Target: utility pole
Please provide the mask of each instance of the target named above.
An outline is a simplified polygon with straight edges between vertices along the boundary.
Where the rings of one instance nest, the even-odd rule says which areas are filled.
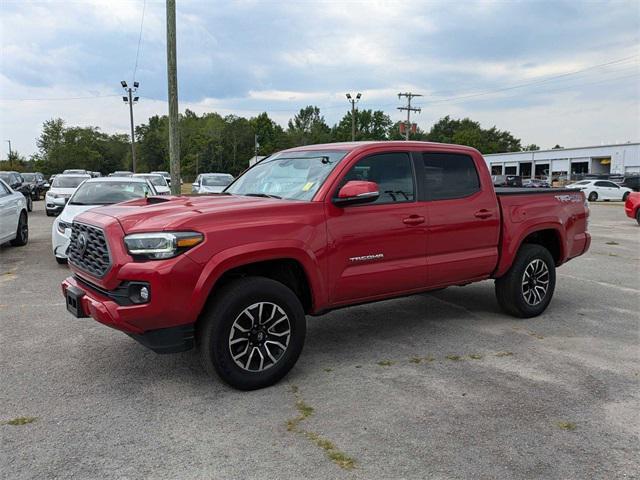
[[[356,94],[355,98],[352,98],[351,94],[347,92],[346,97],[351,105],[351,113],[352,133],[352,141],[355,141],[356,132],[355,113],[356,109],[355,108],[355,104],[359,101],[361,97],[361,93]]]
[[[9,146],[8,161],[11,169],[12,163],[12,155],[11,140],[7,140],[7,142]]]
[[[121,81],[121,85],[128,95],[122,97],[124,102],[128,103],[130,112],[131,143],[132,155],[132,169],[133,173],[136,173],[136,162],[135,139],[134,129],[133,108],[133,104],[138,102],[139,98],[138,96],[133,96],[139,86],[139,82],[134,81],[133,88],[128,86],[126,81]]]
[[[259,143],[258,142],[258,135],[256,134],[254,134],[254,158],[255,162],[257,162],[258,154]]]
[[[175,0],[166,0],[167,45],[168,98],[169,104],[169,144],[170,162],[171,190],[174,195],[178,195],[181,193],[180,172],[180,151],[179,147],[178,112],[177,60],[176,55],[176,11]]]
[[[407,98],[407,106],[403,107],[396,107],[400,110],[407,110],[407,118],[405,126],[405,137],[406,141],[409,141],[410,137],[411,124],[410,119],[410,115],[411,111],[419,113],[421,112],[421,108],[411,107],[411,99],[414,97],[421,97],[421,94],[416,94],[409,92],[404,93],[398,93],[398,98],[405,97]]]

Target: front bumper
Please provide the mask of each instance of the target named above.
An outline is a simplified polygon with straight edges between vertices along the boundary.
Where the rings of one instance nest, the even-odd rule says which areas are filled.
[[[117,294],[112,294],[106,291],[101,291],[76,277],[68,277],[61,285],[63,293],[66,298],[67,290],[71,289],[75,292],[82,292],[78,300],[81,312],[110,327],[122,331],[156,353],[176,353],[191,349],[194,345],[194,333],[195,329],[193,323],[161,328],[154,328],[145,330],[139,326],[140,319],[146,316],[143,312],[152,308],[150,304],[134,305],[122,305],[121,299],[117,298]]]

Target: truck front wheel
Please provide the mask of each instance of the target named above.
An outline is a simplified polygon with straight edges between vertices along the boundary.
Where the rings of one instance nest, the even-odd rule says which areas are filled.
[[[533,244],[524,244],[520,249],[513,264],[508,272],[502,277],[495,281],[495,290],[497,299],[500,306],[505,312],[517,317],[528,318],[540,315],[547,307],[552,298],[555,287],[555,263],[549,251],[541,245]]]
[[[295,364],[302,350],[306,332],[306,318],[300,301],[291,290],[279,282],[264,277],[243,277],[228,284],[219,291],[202,316],[197,331],[197,343],[202,363],[209,374],[215,373],[224,381],[233,387],[243,390],[251,390],[270,386],[284,377]]]

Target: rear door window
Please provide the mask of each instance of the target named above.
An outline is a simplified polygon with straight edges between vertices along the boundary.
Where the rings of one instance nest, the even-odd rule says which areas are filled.
[[[477,170],[473,160],[469,155],[449,153],[423,153],[426,199],[431,201],[464,198],[472,195],[480,190],[480,184]]]

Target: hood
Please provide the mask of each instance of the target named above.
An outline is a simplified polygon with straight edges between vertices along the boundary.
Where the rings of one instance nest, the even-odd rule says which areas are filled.
[[[61,195],[72,195],[78,187],[69,188],[65,188],[55,187],[48,190],[49,193],[55,193]]]
[[[225,186],[201,186],[199,189],[199,193],[220,193],[227,187]]]
[[[98,207],[95,205],[73,205],[67,204],[64,208],[59,217],[63,221],[69,223],[73,221],[76,216],[90,209]]]
[[[236,215],[241,212],[252,210],[258,218],[263,218],[265,214],[259,210],[272,211],[276,208],[286,208],[292,204],[300,206],[301,201],[291,201],[258,197],[253,197],[226,195],[213,195],[200,197],[178,196],[156,196],[92,209],[92,213],[109,216],[118,220],[125,233],[152,231],[175,230],[187,228],[194,228],[202,222],[211,222],[210,216],[227,213]]]

